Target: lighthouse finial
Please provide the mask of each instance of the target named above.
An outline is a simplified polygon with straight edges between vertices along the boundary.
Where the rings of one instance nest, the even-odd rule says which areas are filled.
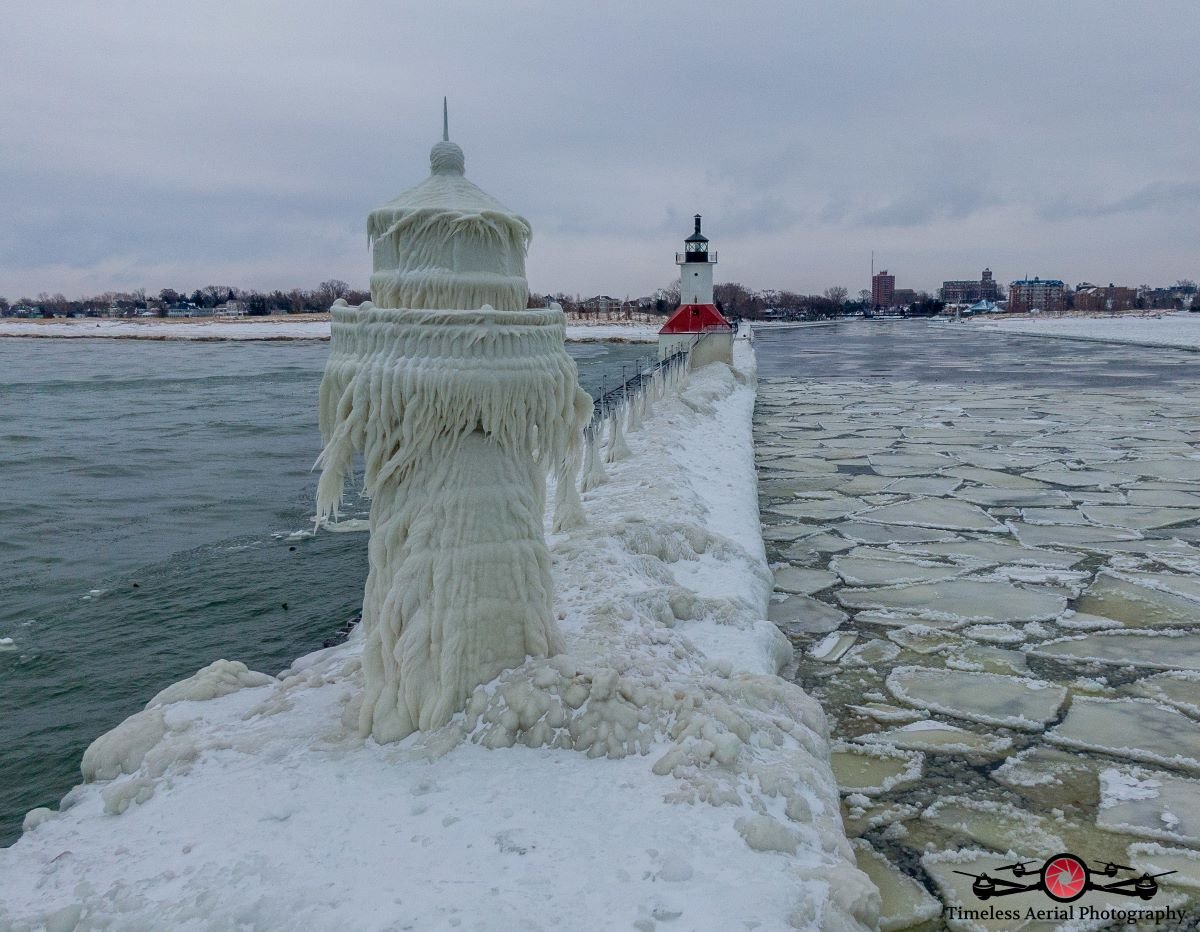
[[[448,110],[447,97],[445,95],[443,101],[443,141],[449,141],[448,128]]]

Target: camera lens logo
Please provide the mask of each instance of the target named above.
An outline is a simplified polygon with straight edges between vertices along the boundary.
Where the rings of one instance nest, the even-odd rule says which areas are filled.
[[[1088,888],[1088,869],[1081,859],[1069,853],[1064,853],[1049,859],[1043,869],[1045,893],[1053,899],[1060,902],[1070,902],[1084,895]]]
[[[1060,903],[1074,902],[1089,891],[1096,890],[1149,900],[1159,892],[1157,878],[1176,872],[1170,871],[1153,875],[1147,874],[1118,878],[1118,872],[1135,873],[1134,868],[1110,862],[1101,862],[1094,869],[1082,858],[1067,851],[1047,858],[1040,867],[1032,867],[1037,861],[1024,861],[996,868],[996,872],[1010,872],[1017,880],[959,871],[954,872],[973,878],[972,891],[979,900],[1037,891]]]

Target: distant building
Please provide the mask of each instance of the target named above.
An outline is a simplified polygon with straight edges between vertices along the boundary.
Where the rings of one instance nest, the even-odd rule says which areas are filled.
[[[895,276],[890,274],[886,269],[872,276],[871,304],[875,307],[893,307],[895,300]]]
[[[599,318],[601,314],[607,318],[622,317],[627,318],[638,309],[636,301],[622,300],[617,297],[611,297],[607,295],[596,295],[581,303],[580,310],[585,314],[594,314]]]
[[[907,307],[917,301],[917,292],[913,289],[894,289],[892,301],[893,305]]]
[[[230,300],[224,304],[220,305],[215,308],[215,316],[222,317],[240,317],[247,316],[248,309],[246,302],[235,300]]]
[[[947,303],[960,304],[972,304],[981,301],[996,302],[999,297],[998,285],[990,269],[984,268],[980,280],[952,280],[944,281],[940,293],[941,300]]]
[[[1142,307],[1149,309],[1160,309],[1164,310],[1190,308],[1195,308],[1196,285],[1190,282],[1179,282],[1175,286],[1169,287],[1147,288],[1141,289],[1138,296]]]
[[[1036,278],[1014,281],[1009,285],[1008,311],[1016,313],[1035,311],[1053,313],[1060,312],[1065,309],[1065,294],[1064,283],[1060,280],[1044,280]]]
[[[1123,311],[1137,308],[1137,289],[1110,284],[1106,287],[1092,285],[1088,283],[1077,284],[1072,300],[1073,306],[1076,310],[1097,311]]]

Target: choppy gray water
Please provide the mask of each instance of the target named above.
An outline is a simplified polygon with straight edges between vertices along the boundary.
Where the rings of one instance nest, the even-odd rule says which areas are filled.
[[[329,533],[290,542],[285,535],[306,527],[314,505],[317,391],[328,343],[220,343],[0,339],[0,638],[13,638],[12,649],[0,649],[0,844],[12,843],[27,809],[56,802],[79,779],[78,758],[91,740],[140,708],[156,691],[220,657],[240,660],[272,673],[329,636],[358,610],[366,571],[365,535]],[[647,345],[583,344],[569,346],[586,389],[618,384],[622,368],[655,352]]]

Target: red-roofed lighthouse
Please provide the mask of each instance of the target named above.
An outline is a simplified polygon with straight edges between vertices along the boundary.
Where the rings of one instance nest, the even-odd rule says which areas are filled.
[[[659,331],[659,344],[660,356],[666,356],[695,342],[703,334],[712,333],[704,340],[702,358],[693,359],[693,367],[717,359],[732,363],[732,328],[716,307],[713,300],[713,267],[717,261],[717,253],[709,251],[709,240],[701,233],[701,216],[696,214],[694,232],[685,241],[685,251],[676,254],[676,263],[680,268],[680,284],[681,304]]]

